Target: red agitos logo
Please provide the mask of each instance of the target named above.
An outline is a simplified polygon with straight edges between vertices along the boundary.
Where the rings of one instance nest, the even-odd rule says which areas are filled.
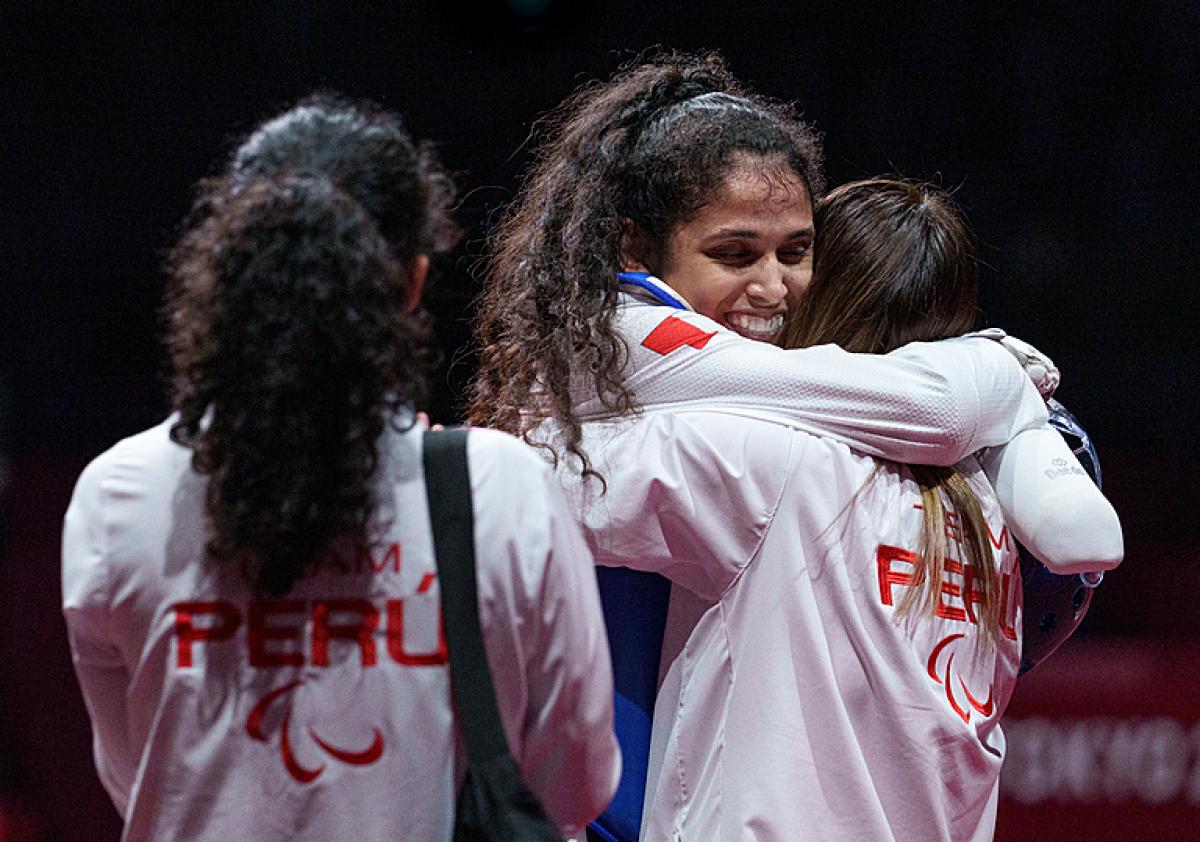
[[[344,749],[333,745],[320,737],[313,727],[309,726],[307,732],[311,739],[327,754],[338,761],[355,766],[371,765],[382,756],[384,749],[383,737],[378,727],[374,728],[374,739],[367,748],[357,751]],[[292,706],[289,698],[283,714],[280,730],[280,755],[285,768],[292,778],[302,784],[312,783],[323,773],[325,765],[308,769],[297,760],[291,744],[291,728]],[[297,680],[284,685],[268,693],[252,709],[246,721],[246,730],[250,737],[261,742],[268,742],[268,737],[263,728],[263,720],[269,708],[279,699],[289,696],[303,684],[305,680]]]
[[[976,686],[973,690],[954,668],[956,641],[966,638],[966,633],[960,632],[946,635],[934,646],[926,661],[926,669],[930,678],[940,686],[950,706],[963,722],[969,724],[974,712],[987,719],[995,712],[993,685],[989,683],[983,695]],[[944,577],[940,584],[933,614],[941,620],[966,625],[978,625],[982,620],[975,607],[983,602],[982,592],[977,588],[971,568],[954,559],[945,558],[943,562]],[[895,605],[895,590],[922,586],[918,579],[919,568],[923,561],[920,555],[910,550],[887,545],[878,545],[876,552],[876,569],[879,600],[883,606]],[[996,630],[998,640],[1017,641],[1020,579],[1012,572],[997,573],[996,585],[1000,594]],[[957,518],[947,519],[947,538],[959,541]],[[1007,530],[1003,531],[999,540],[989,531],[989,536],[997,550],[1008,543]]]
[[[969,724],[972,710],[987,718],[994,713],[993,686],[989,683],[985,702],[978,700],[961,677],[952,671],[955,654],[953,650],[949,650],[944,667],[939,670],[939,658],[951,643],[966,636],[961,633],[955,633],[943,638],[933,649],[927,662],[927,672],[934,681],[943,686],[946,697],[951,707],[965,723]],[[955,685],[959,687],[965,698],[965,706],[959,700]],[[957,681],[952,681],[952,674]]]

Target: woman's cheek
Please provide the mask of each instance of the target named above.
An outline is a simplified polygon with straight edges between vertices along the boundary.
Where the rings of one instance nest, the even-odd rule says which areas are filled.
[[[794,271],[788,273],[784,280],[787,290],[786,299],[789,309],[798,304],[807,293],[812,281],[812,265],[811,258],[806,258],[804,262],[795,267]]]

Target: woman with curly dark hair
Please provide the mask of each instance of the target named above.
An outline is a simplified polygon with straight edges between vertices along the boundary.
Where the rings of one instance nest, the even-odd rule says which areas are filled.
[[[425,312],[418,307],[431,253],[447,249],[458,237],[449,212],[454,188],[428,144],[412,145],[396,117],[367,105],[354,106],[328,96],[311,98],[254,131],[235,154],[227,176],[208,185],[195,213],[207,219],[182,238],[173,255],[175,282],[166,306],[173,368],[174,440],[194,451],[196,470],[209,475],[210,551],[219,558],[237,558],[249,580],[263,593],[285,593],[335,535],[363,535],[372,507],[367,481],[377,460],[376,443],[388,417],[425,400],[426,379],[436,359]],[[239,235],[220,229],[229,200],[256,179],[283,173],[316,174],[336,184],[378,230],[391,276],[374,266],[354,288],[341,265],[318,273],[347,237],[332,218],[328,236],[283,237],[284,220]],[[230,241],[244,250],[241,254],[222,247],[223,264],[213,265],[209,255]],[[243,279],[243,287],[227,282],[214,301],[213,278]],[[363,259],[349,252],[337,259]]]
[[[424,427],[415,421],[431,356],[418,304],[431,254],[453,240],[450,183],[428,147],[415,146],[396,118],[372,108],[322,98],[309,100],[259,128],[239,150],[226,176],[208,182],[174,255],[167,309],[174,414],[162,424],[115,445],[83,471],[66,517],[63,547],[64,609],[81,686],[94,724],[97,771],[124,819],[126,839],[446,839],[451,835],[456,789],[466,773],[458,753],[422,464]],[[503,728],[525,780],[560,827],[571,833],[596,815],[612,795],[619,763],[611,725],[611,677],[591,559],[547,468],[518,441],[494,431],[472,431],[468,440],[480,617]]]

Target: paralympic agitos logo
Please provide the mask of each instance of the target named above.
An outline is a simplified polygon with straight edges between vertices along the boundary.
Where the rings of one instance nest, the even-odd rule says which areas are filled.
[[[323,773],[325,765],[312,768],[304,767],[297,759],[291,743],[291,719],[292,715],[291,694],[304,684],[303,679],[288,683],[270,692],[254,706],[246,720],[246,731],[251,738],[266,743],[269,739],[263,728],[263,719],[276,700],[283,699],[284,708],[279,735],[280,741],[280,754],[284,767],[293,779],[302,784],[312,783]],[[309,736],[320,749],[336,760],[354,766],[363,766],[372,764],[382,756],[385,748],[382,734],[377,727],[373,729],[373,741],[364,749],[355,751],[332,745],[321,737],[311,725],[306,729]]]
[[[989,682],[985,701],[977,699],[960,675],[952,670],[955,654],[950,648],[943,668],[939,670],[939,660],[941,655],[955,641],[966,637],[961,633],[955,633],[944,638],[934,647],[927,661],[927,673],[937,684],[942,685],[947,700],[954,711],[964,722],[969,724],[972,710],[986,718],[991,716],[995,710],[993,696],[993,687]],[[965,705],[959,698],[959,691],[956,684],[965,700]],[[952,677],[958,680],[953,682]]]
[[[966,637],[965,633],[951,633],[936,643],[926,661],[926,673],[940,687],[953,711],[968,725],[974,712],[987,719],[994,714],[993,684],[988,683],[985,698],[977,686],[973,691],[954,667],[956,642]],[[939,590],[934,612],[937,619],[968,625],[979,625],[981,618],[975,607],[984,600],[975,586],[971,569],[955,559],[947,558],[942,562],[946,576]],[[914,551],[887,545],[878,545],[876,556],[877,581],[880,604],[891,607],[895,604],[894,589],[918,587],[916,571],[921,559]],[[997,574],[996,584],[1001,596],[996,624],[997,640],[1017,641],[1020,578],[1011,571]],[[994,549],[1011,551],[1006,527],[997,539],[988,528],[988,534]],[[960,540],[956,516],[947,526],[947,539]]]

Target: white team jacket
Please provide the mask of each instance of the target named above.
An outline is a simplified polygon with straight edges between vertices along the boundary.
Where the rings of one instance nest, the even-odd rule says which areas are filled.
[[[665,675],[657,702],[642,839],[654,840],[990,840],[1005,740],[997,723],[1016,681],[1020,649],[1020,582],[1014,547],[983,474],[970,459],[960,463],[982,496],[1003,596],[995,646],[983,648],[961,567],[951,566],[936,616],[898,622],[894,611],[910,582],[921,527],[920,492],[905,468],[880,465],[843,445],[777,424],[710,411],[649,414],[636,422],[589,425],[586,445],[609,486],[602,496],[595,481],[567,483],[599,562],[662,573],[676,584],[664,655]],[[951,515],[945,524],[952,550],[960,527]]]
[[[96,766],[125,823],[124,839],[409,839],[448,840],[465,758],[456,741],[420,453],[421,430],[389,430],[379,442],[378,509],[369,545],[337,548],[343,571],[307,576],[282,600],[255,599],[237,573],[204,563],[204,479],[190,469],[190,452],[170,442],[167,422],[115,445],[83,471],[66,517],[63,553],[64,606],[75,664],[93,724]],[[469,439],[482,630],[506,735],[527,782],[565,832],[572,833],[604,809],[615,789],[621,762],[612,732],[610,664],[591,559],[547,469],[518,442],[494,431],[476,430]]]
[[[983,447],[1004,444],[1021,431],[1046,424],[1045,404],[1012,357],[995,340],[977,337],[911,344],[886,355],[851,354],[833,345],[787,350],[744,338],[697,313],[651,303],[624,293],[613,324],[630,349],[624,379],[644,408],[673,410],[718,408],[743,416],[774,421],[852,445],[861,452],[910,464],[952,465]],[[603,420],[611,416],[583,383],[577,412],[584,420]]]

